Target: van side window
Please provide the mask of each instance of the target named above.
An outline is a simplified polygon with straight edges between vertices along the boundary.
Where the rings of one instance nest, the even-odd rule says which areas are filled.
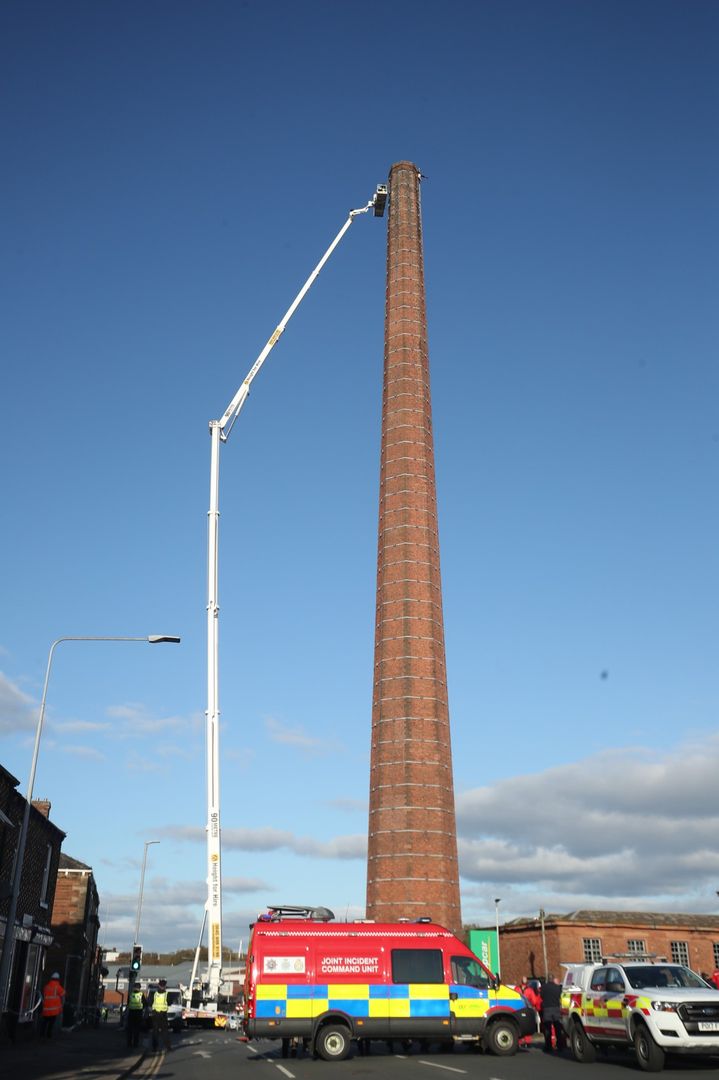
[[[468,985],[476,988],[489,989],[489,979],[487,974],[478,962],[470,957],[462,956],[453,956],[451,960],[452,982],[461,985]]]
[[[440,983],[444,982],[442,950],[418,949],[393,949],[391,953],[392,959],[392,978],[394,983],[401,984],[421,983],[425,984]]]

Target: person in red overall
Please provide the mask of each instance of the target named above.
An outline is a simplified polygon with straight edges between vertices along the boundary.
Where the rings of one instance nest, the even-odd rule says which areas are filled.
[[[522,994],[528,1005],[538,1013],[541,1013],[541,999],[539,995],[524,976],[519,984],[515,988],[518,992]],[[528,1049],[532,1045],[533,1037],[530,1035],[519,1038],[519,1045]]]
[[[59,980],[59,972],[54,972],[43,990],[42,1018],[42,1034],[48,1038],[52,1036],[53,1029],[57,1018],[61,1014],[65,992]]]

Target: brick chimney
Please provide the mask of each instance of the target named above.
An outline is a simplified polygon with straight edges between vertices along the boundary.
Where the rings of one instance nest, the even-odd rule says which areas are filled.
[[[32,800],[31,806],[34,808],[46,818],[49,819],[51,807],[51,802],[48,800]]]
[[[390,169],[379,524],[368,853],[367,917],[379,921],[427,916],[453,930],[461,930],[455,812],[446,675],[427,339],[418,168],[410,162],[399,162]]]

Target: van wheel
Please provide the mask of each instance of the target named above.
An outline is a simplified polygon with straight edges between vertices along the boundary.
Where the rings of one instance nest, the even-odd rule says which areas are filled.
[[[596,1059],[596,1047],[589,1039],[580,1023],[576,1021],[572,1024],[570,1036],[571,1047],[574,1058],[579,1063],[593,1063]]]
[[[657,1045],[645,1024],[641,1023],[637,1027],[634,1033],[634,1044],[638,1062],[642,1070],[652,1072],[658,1072],[663,1069],[665,1060],[664,1051]]]
[[[341,1025],[328,1025],[319,1031],[316,1041],[316,1051],[322,1059],[328,1061],[339,1061],[347,1057],[351,1047],[350,1033],[348,1029]]]
[[[489,1049],[495,1056],[509,1056],[515,1054],[518,1048],[518,1037],[516,1027],[510,1021],[498,1020],[491,1024],[486,1040]]]

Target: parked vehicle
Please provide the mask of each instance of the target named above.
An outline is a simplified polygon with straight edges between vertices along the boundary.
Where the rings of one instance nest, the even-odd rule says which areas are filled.
[[[243,1028],[248,1040],[257,1037],[282,1039],[283,1048],[298,1039],[326,1060],[339,1061],[348,1055],[353,1040],[472,1040],[499,1055],[515,1054],[521,1036],[535,1033],[535,1014],[517,990],[503,985],[456,936],[428,919],[391,924],[367,922],[333,923],[334,915],[326,908],[272,907],[253,924],[246,967]]]
[[[562,998],[563,1022],[575,1059],[580,1062],[594,1062],[597,1048],[634,1046],[638,1063],[643,1070],[655,1072],[663,1069],[666,1052],[687,1055],[719,1055],[719,992],[686,966],[640,957],[620,961],[567,966]]]

